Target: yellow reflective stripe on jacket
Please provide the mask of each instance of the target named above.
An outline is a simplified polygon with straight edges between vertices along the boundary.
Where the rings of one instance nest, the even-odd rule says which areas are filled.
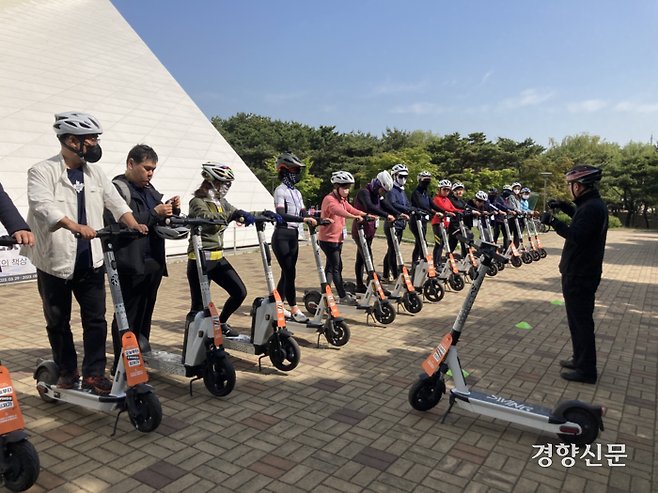
[[[206,261],[218,260],[221,259],[223,255],[221,250],[218,250],[214,251],[204,251]],[[188,252],[188,259],[191,260],[196,260],[196,257],[194,252],[190,252],[189,254]]]

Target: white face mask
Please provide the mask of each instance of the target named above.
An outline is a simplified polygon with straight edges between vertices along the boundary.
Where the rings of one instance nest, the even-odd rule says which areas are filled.
[[[527,200],[529,197],[529,195],[524,195],[526,194],[522,195],[522,198]]]
[[[230,188],[230,183],[222,183],[222,184],[217,190],[217,194],[221,201],[227,194]]]
[[[407,177],[406,176],[398,175],[396,176],[396,180],[397,184],[401,187],[404,187],[406,183],[407,179]]]

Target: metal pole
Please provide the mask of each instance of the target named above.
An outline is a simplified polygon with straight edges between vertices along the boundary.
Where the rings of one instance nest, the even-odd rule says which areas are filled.
[[[550,172],[541,172],[540,174],[544,179],[544,203],[543,210],[546,211],[547,199],[547,178],[553,174]]]

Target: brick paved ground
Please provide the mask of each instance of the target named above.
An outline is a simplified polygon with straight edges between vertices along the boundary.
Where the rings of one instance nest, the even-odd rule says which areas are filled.
[[[551,407],[561,400],[575,398],[607,406],[606,427],[597,444],[626,444],[625,467],[591,467],[580,460],[569,470],[556,461],[548,468],[538,467],[532,445],[555,442],[555,437],[455,409],[443,425],[438,422],[448,403],[444,401],[427,413],[413,411],[407,401],[408,388],[421,371],[420,364],[449,328],[465,294],[449,292],[441,303],[428,305],[416,316],[401,314],[391,327],[367,327],[363,319],[351,320],[352,340],[339,350],[323,343],[316,349],[313,335],[297,335],[303,352],[300,366],[289,374],[274,370],[267,359],[260,374],[254,357],[232,358],[237,370],[237,387],[227,398],[213,398],[198,381],[192,398],[187,395],[188,380],[155,372],[150,375],[166,416],[158,430],[148,435],[132,430],[127,417],[121,417],[116,437],[110,437],[116,415],[41,402],[31,376],[36,358],[50,353],[35,283],[0,287],[1,361],[10,369],[32,441],[39,453],[42,469],[35,491],[160,491],[375,492],[580,492],[609,493],[658,491],[657,460],[655,452],[658,337],[657,254],[658,234],[612,231],[609,235],[604,278],[599,289],[596,312],[600,381],[595,387],[560,380],[558,360],[571,354],[563,307],[550,304],[561,297],[557,265],[562,242],[553,233],[543,236],[550,257],[515,271],[511,266],[495,278],[487,278],[459,346],[461,362],[475,388]],[[170,277],[164,281],[155,313],[152,342],[158,348],[180,350],[184,317],[188,309],[189,296],[183,263],[170,266]],[[259,255],[246,254],[231,258],[249,288],[249,301],[265,292]],[[311,249],[301,248],[299,291],[317,286]],[[232,320],[235,327],[249,325],[247,305]],[[354,244],[345,245],[346,277],[350,278]],[[385,242],[378,239],[375,244],[376,259],[382,260]],[[74,321],[76,341],[82,342],[78,317]],[[225,295],[213,287],[215,302],[220,305]],[[531,331],[514,328],[519,321],[529,322]],[[405,243],[403,250],[408,258],[411,247]]]

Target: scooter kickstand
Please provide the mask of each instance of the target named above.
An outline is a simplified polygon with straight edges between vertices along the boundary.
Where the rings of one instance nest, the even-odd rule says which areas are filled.
[[[262,372],[261,360],[267,355],[265,354],[264,354],[260,356],[258,360],[259,372]]]
[[[444,424],[444,422],[447,416],[455,403],[455,399],[454,395],[451,394],[450,396],[449,403],[449,407],[442,417],[441,424]]]
[[[320,338],[322,334],[323,333],[318,333],[317,343],[316,347],[318,348],[320,347],[319,344]]]
[[[115,421],[113,429],[113,433],[109,436],[113,437],[115,436],[119,419],[120,415],[124,412],[125,409],[121,409],[117,415]]]
[[[192,386],[193,382],[194,382],[203,378],[204,377],[196,377],[190,381],[189,387],[189,391],[191,398],[193,395]]]

